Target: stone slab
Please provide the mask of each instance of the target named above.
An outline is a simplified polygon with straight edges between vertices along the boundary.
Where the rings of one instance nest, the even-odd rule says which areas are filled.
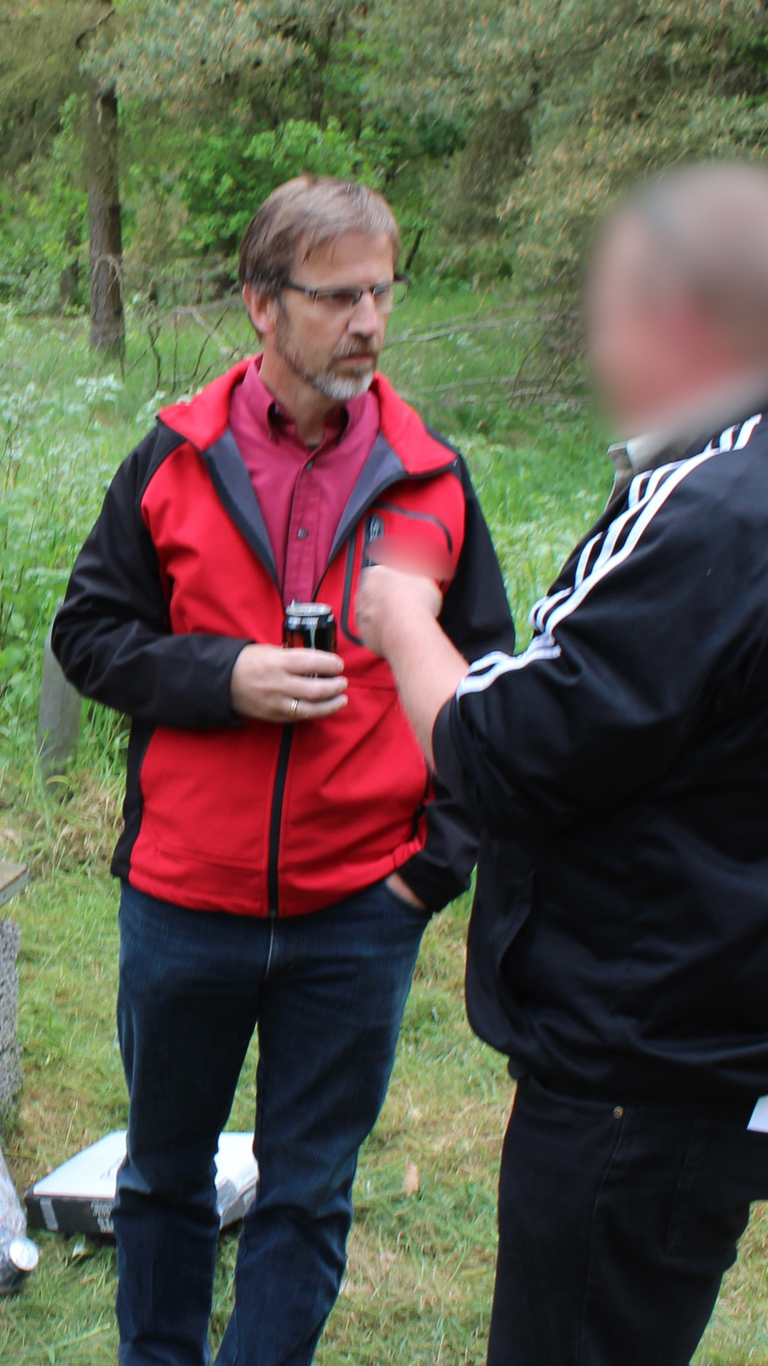
[[[20,1053],[17,1036],[18,982],[17,961],[20,939],[19,925],[13,920],[0,918],[0,1114],[5,1112],[19,1091],[21,1084]],[[27,870],[20,865],[1,865],[6,893],[11,894],[10,889],[18,890],[26,882]]]
[[[15,1040],[17,1031],[18,985],[17,961],[20,939],[19,927],[15,921],[8,919],[0,919],[0,1067],[2,1067],[3,1054]]]
[[[4,905],[14,896],[25,888],[29,881],[29,870],[25,865],[0,859],[0,906]]]

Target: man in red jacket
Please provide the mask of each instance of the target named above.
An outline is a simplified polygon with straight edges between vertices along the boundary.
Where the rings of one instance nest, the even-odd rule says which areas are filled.
[[[303,176],[276,191],[253,218],[240,253],[243,295],[264,351],[209,385],[195,400],[170,407],[118,472],[76,565],[54,632],[54,647],[67,675],[84,693],[132,717],[124,827],[113,869],[122,881],[119,1034],[130,1097],[128,1156],[119,1174],[116,1225],[121,1366],[205,1366],[217,1232],[213,1160],[254,1028],[259,1038],[255,1151],[261,1168],[257,1200],[244,1220],[233,1313],[218,1355],[220,1366],[308,1366],[342,1278],[357,1155],[383,1104],[417,952],[429,916],[467,887],[477,848],[474,826],[433,778],[401,708],[389,666],[362,644],[355,611],[360,574],[374,557],[430,568],[445,590],[441,624],[469,660],[514,644],[499,567],[463,462],[375,372],[390,311],[407,286],[395,273],[401,240],[386,201],[363,186]],[[337,652],[281,649],[285,608],[294,600],[327,602],[339,626]]]

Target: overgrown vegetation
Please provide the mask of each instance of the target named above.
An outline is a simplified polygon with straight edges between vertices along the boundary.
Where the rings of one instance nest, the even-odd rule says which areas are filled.
[[[164,294],[167,277],[202,297],[231,286],[236,245],[253,208],[278,182],[305,169],[358,176],[385,190],[403,221],[407,252],[415,273],[494,282],[514,276],[518,290],[559,301],[573,295],[580,257],[594,218],[617,188],[683,157],[721,154],[760,157],[765,149],[768,90],[768,2],[762,0],[451,0],[244,0],[8,0],[0,17],[0,172],[0,290],[29,309],[88,306],[89,222],[92,273],[95,241],[110,238],[98,207],[121,208],[104,177],[109,157],[94,154],[94,127],[108,137],[107,98],[119,109],[120,136],[107,151],[119,160],[125,268],[115,256],[126,300]],[[91,305],[112,277],[91,281]]]
[[[125,1119],[126,1105],[114,1027],[117,933],[114,888],[106,868],[118,821],[125,738],[123,721],[98,709],[87,710],[78,768],[51,794],[34,774],[34,727],[42,638],[74,552],[94,515],[112,469],[146,428],[163,396],[186,389],[252,343],[243,315],[223,307],[168,315],[150,343],[145,322],[130,337],[125,375],[94,366],[84,321],[32,322],[4,312],[0,352],[3,518],[0,601],[6,607],[0,669],[0,855],[29,859],[35,872],[31,889],[13,909],[22,924],[21,1017],[25,1085],[18,1114],[2,1142],[20,1188]],[[459,903],[429,929],[403,1031],[394,1081],[382,1120],[362,1155],[348,1277],[319,1358],[321,1366],[483,1366],[492,1288],[496,1169],[512,1089],[501,1060],[472,1036],[463,1014],[462,985],[467,904]],[[493,383],[501,373],[525,384],[526,323],[506,290],[480,294],[455,288],[419,293],[394,320],[384,368],[434,422],[466,450],[502,558],[521,636],[525,636],[525,612],[572,544],[599,511],[610,483],[598,429],[572,401],[522,409],[514,402],[512,383]],[[0,1360],[20,1366],[112,1366],[116,1356],[114,1254],[109,1244],[41,1235],[41,1267],[19,1296],[0,1301]],[[768,1217],[758,1212],[700,1358],[701,1366],[766,1366]],[[230,1234],[221,1241],[213,1332],[221,1334],[229,1301],[237,1241]],[[254,1052],[242,1079],[230,1127],[252,1127]],[[420,1170],[420,1191],[408,1197],[402,1188],[408,1162]]]

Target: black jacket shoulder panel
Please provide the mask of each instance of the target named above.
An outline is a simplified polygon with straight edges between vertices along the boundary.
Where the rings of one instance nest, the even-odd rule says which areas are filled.
[[[181,728],[196,728],[238,724],[230,703],[230,679],[236,658],[248,641],[199,634],[173,635],[169,628],[168,607],[157,553],[142,516],[142,497],[160,466],[185,440],[160,423],[120,466],[108,490],[100,514],[75,563],[62,608],[58,611],[53,630],[53,649],[69,681],[84,694],[139,721]]]
[[[140,501],[143,497],[150,482],[164,461],[186,442],[184,437],[167,426],[159,417],[154,429],[128,458],[128,463],[135,459],[137,466],[137,494]]]

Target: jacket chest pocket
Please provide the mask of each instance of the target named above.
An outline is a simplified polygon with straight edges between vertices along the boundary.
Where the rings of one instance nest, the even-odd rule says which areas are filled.
[[[363,518],[348,541],[341,620],[342,633],[355,645],[362,646],[356,618],[357,596],[361,572],[375,562],[375,548],[378,543],[387,544],[388,562],[414,572],[432,573],[437,578],[450,578],[454,565],[454,541],[449,529],[436,515],[387,503],[379,503]]]

